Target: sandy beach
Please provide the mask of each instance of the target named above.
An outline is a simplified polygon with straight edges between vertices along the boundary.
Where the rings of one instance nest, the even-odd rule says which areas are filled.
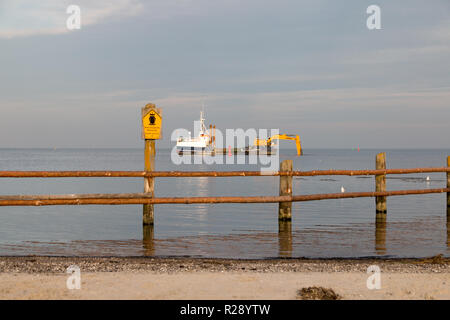
[[[169,258],[144,258],[22,257],[0,257],[0,299],[210,299],[302,299],[298,292],[302,288],[321,287],[333,290],[342,299],[450,299],[450,259],[439,257],[424,259],[383,260],[379,259],[344,259],[318,260],[296,259],[252,260]],[[81,288],[69,290],[65,284],[69,275],[65,270],[72,265],[79,266],[81,273]],[[366,283],[369,276],[366,269],[373,264],[380,268],[381,289],[368,289]]]

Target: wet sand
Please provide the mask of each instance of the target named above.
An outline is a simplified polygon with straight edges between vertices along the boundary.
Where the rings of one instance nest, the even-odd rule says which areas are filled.
[[[217,259],[168,258],[151,258],[33,257],[0,257],[0,299],[300,299],[296,291],[307,287],[318,286],[332,289],[344,299],[450,299],[450,259],[439,257],[424,259],[328,259],[319,260],[297,259],[249,260]],[[77,265],[81,271],[81,290],[68,290],[65,282],[69,276],[65,270],[71,265]],[[366,283],[368,277],[367,268],[371,265],[378,265],[381,271],[381,290],[368,290]]]

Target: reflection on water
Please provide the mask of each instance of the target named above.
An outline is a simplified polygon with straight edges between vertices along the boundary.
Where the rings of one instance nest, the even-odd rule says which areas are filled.
[[[142,240],[144,251],[144,255],[147,256],[153,256],[155,255],[154,234],[154,225],[143,225],[143,240]]]
[[[212,179],[207,177],[196,177],[191,179],[189,178],[179,178],[175,179],[176,187],[177,190],[183,190],[183,194],[178,196],[182,196],[203,197],[207,197],[211,188]],[[207,204],[195,204],[195,210],[190,210],[189,214],[195,214],[196,220],[203,222],[207,220],[207,217],[209,205]],[[181,206],[179,209],[182,213],[186,213]]]
[[[59,242],[25,242],[19,245],[0,244],[0,250],[6,254],[23,255],[32,254],[41,255],[84,256],[153,256],[161,257],[170,256],[211,257],[224,258],[250,258],[303,257],[315,258],[328,257],[373,257],[377,256],[394,257],[426,257],[442,254],[446,257],[450,256],[449,236],[450,223],[448,218],[434,216],[427,219],[423,219],[410,222],[397,222],[375,221],[371,224],[354,224],[346,226],[333,226],[325,225],[310,229],[294,230],[291,222],[280,222],[278,232],[265,232],[249,230],[238,234],[226,235],[212,235],[182,236],[173,238],[161,239],[156,238],[153,226],[146,226],[143,230],[143,239],[117,240],[103,240]]]
[[[375,226],[375,249],[377,254],[380,255],[385,255],[386,253],[386,215],[384,214],[380,216],[378,214],[376,219]]]
[[[450,208],[448,205],[447,210],[447,247],[449,251],[450,249]]]
[[[292,244],[293,240],[292,233],[292,222],[290,221],[280,221],[278,222],[279,228],[278,236],[279,248],[279,256],[282,257],[291,257],[292,255]]]

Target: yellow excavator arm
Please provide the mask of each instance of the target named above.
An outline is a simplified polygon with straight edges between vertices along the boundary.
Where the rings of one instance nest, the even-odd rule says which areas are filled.
[[[296,142],[297,152],[298,156],[302,155],[303,153],[301,146],[300,137],[297,135],[276,134],[278,135],[271,136],[268,140],[260,139],[255,139],[254,145],[257,146],[271,146],[273,140],[295,140]]]

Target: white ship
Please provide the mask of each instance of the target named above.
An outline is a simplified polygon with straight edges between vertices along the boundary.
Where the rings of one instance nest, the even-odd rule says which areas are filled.
[[[184,137],[182,136],[178,137],[176,146],[179,153],[202,153],[211,152],[214,150],[213,143],[213,136],[211,130],[207,130],[204,123],[205,120],[203,116],[203,110],[200,113],[200,124],[199,133],[197,137],[191,137],[190,131],[188,137]]]

